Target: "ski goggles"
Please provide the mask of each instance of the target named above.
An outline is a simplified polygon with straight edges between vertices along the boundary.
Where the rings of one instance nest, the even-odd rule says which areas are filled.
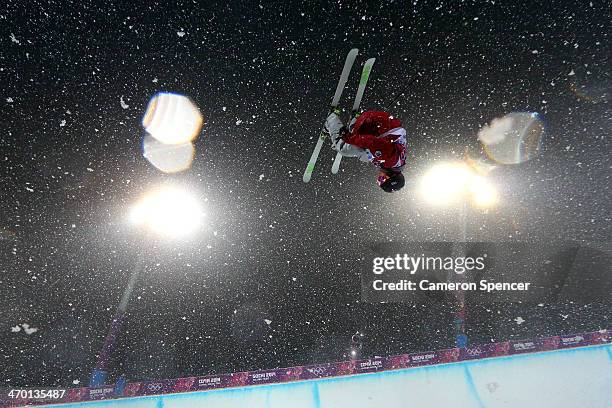
[[[390,177],[388,174],[384,173],[379,173],[379,174],[377,177],[377,183],[379,187]]]

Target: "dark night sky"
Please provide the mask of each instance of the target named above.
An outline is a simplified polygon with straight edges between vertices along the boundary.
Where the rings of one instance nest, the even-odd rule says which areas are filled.
[[[350,336],[358,330],[365,334],[364,357],[448,347],[454,345],[452,299],[430,299],[417,304],[368,304],[360,302],[359,262],[363,243],[386,241],[456,241],[455,212],[426,209],[415,198],[415,182],[422,168],[439,158],[460,157],[466,145],[477,151],[476,132],[492,119],[514,111],[539,112],[548,124],[543,154],[535,160],[495,172],[503,200],[495,210],[469,212],[468,238],[483,241],[575,241],[601,249],[610,247],[610,39],[612,15],[607,1],[485,2],[361,1],[229,2],[148,2],[143,8],[131,2],[12,1],[0,8],[0,289],[0,379],[2,386],[86,384],[138,251],[146,254],[146,269],[135,290],[108,378],[124,373],[131,379],[165,378],[287,366],[344,359]],[[329,174],[333,154],[325,147],[311,184],[303,184],[301,176],[325,116],[347,50],[359,47],[358,66],[370,55],[377,59],[362,106],[389,110],[402,119],[408,131],[409,159],[406,188],[396,195],[383,194],[374,183],[375,170],[365,163],[345,159],[339,176]],[[486,306],[468,302],[467,329],[472,343],[610,328],[611,303],[558,301],[539,305]],[[141,119],[149,98],[159,90],[186,94],[200,107],[206,122],[196,145],[197,156],[190,170],[170,176],[159,172],[141,156]],[[202,198],[208,215],[206,229],[188,242],[168,244],[146,241],[124,222],[126,209],[144,190],[167,180],[186,185]],[[417,71],[423,74],[396,104],[391,103]],[[344,102],[354,94],[358,77],[355,68]],[[11,329],[24,323],[39,330],[31,334]]]

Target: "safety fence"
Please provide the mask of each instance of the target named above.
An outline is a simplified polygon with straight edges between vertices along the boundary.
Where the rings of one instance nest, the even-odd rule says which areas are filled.
[[[120,383],[96,387],[41,389],[25,388],[3,389],[0,398],[0,406],[5,407],[69,403],[146,396],[211,390],[216,389],[309,380],[401,369],[521,354],[543,352],[571,348],[599,345],[612,343],[612,332],[608,330],[587,333],[547,337],[534,340],[519,340],[470,346],[465,348],[455,348],[390,356],[386,357],[265,370],[162,380]]]

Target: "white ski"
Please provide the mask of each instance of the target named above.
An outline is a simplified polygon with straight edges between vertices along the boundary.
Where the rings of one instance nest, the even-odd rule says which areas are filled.
[[[347,55],[341,75],[331,104],[330,113],[336,109],[353,65],[358,53],[358,49],[351,49]],[[313,151],[303,176],[303,180],[306,184],[310,181],[317,159],[324,141],[327,135],[325,132],[321,131],[315,147]]]
[[[349,123],[356,114],[358,110],[367,84],[372,67],[375,61],[375,58],[370,58],[364,64],[357,92],[352,109],[350,118]],[[334,161],[331,170],[334,175],[338,173],[342,158],[342,154],[337,153]]]

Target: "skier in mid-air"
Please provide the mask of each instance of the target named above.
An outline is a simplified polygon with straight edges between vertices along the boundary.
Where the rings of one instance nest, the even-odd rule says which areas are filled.
[[[402,172],[405,165],[406,155],[406,131],[402,126],[401,121],[386,112],[378,111],[367,111],[352,120],[348,127],[344,126],[336,111],[331,113],[326,120],[324,130],[329,134],[333,148],[343,156],[348,157],[357,157],[363,161],[368,161],[379,168],[377,183],[385,192],[392,192],[400,190],[406,184]]]

